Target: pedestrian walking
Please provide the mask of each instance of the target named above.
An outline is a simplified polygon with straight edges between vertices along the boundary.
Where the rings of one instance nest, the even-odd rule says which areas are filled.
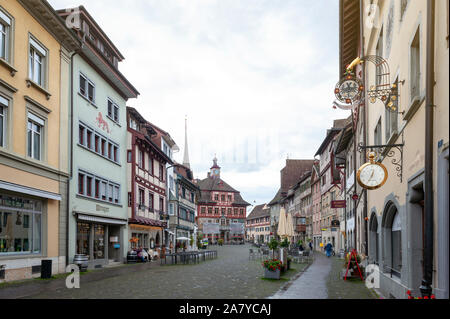
[[[309,246],[311,253],[313,250],[313,248],[312,241],[309,242]]]
[[[331,243],[328,243],[325,247],[325,249],[327,257],[330,257],[331,256],[333,247]]]

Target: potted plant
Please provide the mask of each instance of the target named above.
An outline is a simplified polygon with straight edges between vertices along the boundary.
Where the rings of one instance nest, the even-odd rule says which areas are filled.
[[[262,264],[264,268],[265,272],[264,273],[264,278],[275,279],[280,279],[280,275],[282,266],[282,262],[280,260],[276,259],[268,259],[270,260],[265,260]]]
[[[280,243],[280,247],[284,248],[288,248],[289,246],[289,242],[287,238],[283,238],[285,239]]]

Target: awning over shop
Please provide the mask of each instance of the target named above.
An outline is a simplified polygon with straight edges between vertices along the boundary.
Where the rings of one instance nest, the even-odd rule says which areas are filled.
[[[131,224],[135,224],[153,226],[163,228],[167,227],[166,226],[166,223],[161,221],[147,218],[143,217],[136,216],[135,218],[129,219],[129,223]]]
[[[11,183],[3,181],[0,181],[0,189],[3,189],[16,192],[48,199],[56,200],[60,201],[62,199],[60,194],[50,192],[33,188],[16,184]]]
[[[177,237],[176,240],[189,240],[189,238],[185,237]]]
[[[110,218],[105,217],[101,217],[89,215],[82,214],[78,213],[78,219],[84,221],[94,222],[101,223],[109,224],[122,225],[126,225],[127,223],[127,221],[126,220]]]

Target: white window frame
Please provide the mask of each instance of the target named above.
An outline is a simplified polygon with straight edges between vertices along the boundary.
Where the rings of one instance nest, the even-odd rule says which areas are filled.
[[[48,50],[35,38],[30,34],[29,36],[28,59],[28,76],[29,80],[43,88],[47,88],[47,66]],[[36,71],[36,63],[40,63],[40,71],[39,69],[40,77],[40,82],[37,78]],[[36,56],[41,57],[41,61],[37,61]]]
[[[4,61],[10,62],[11,51],[12,45],[11,46],[12,27],[13,20],[0,6],[0,22],[4,27],[4,32],[0,31],[0,37],[4,37],[4,56],[0,56]]]
[[[120,148],[119,144],[108,138],[99,132],[83,122],[79,120],[79,124],[78,128],[83,127],[84,129],[83,140],[81,144],[78,137],[78,144],[83,147],[95,153],[100,156],[109,160],[119,165],[120,165]],[[89,130],[91,133],[91,148],[88,148],[87,141],[87,133]],[[98,153],[95,149],[95,145],[96,137],[98,137],[99,144],[98,149]],[[105,142],[105,155],[102,154],[102,140],[106,141]],[[118,148],[117,149],[117,160],[114,160],[114,147]],[[113,145],[112,146],[112,150],[111,157],[109,157],[109,144]]]
[[[89,79],[86,75],[81,72],[79,72],[79,94],[85,98],[90,102],[95,105],[95,96],[96,90],[95,83]],[[81,91],[81,84],[80,77],[82,77],[85,81],[85,85],[84,90],[85,91],[84,95]],[[89,99],[89,85],[90,83],[93,88],[93,100]]]
[[[78,192],[79,188],[77,184],[77,194],[85,197],[111,204],[121,205],[121,184],[117,183],[92,173],[90,173],[83,169],[78,169],[78,177],[80,174],[84,175],[83,182],[83,195]],[[87,196],[87,176],[92,178],[91,192],[91,196]],[[97,179],[99,182],[99,198],[95,198],[95,182]],[[112,201],[108,200],[111,196]],[[103,194],[106,197],[103,200]]]
[[[116,123],[119,123],[120,115],[120,110],[118,104],[114,102],[111,98],[107,98],[107,117],[111,120]],[[117,109],[117,120],[115,117],[115,112]],[[109,115],[110,109],[110,104],[111,106],[111,116]]]
[[[2,114],[0,114],[0,121],[2,124],[2,130],[0,133],[1,134],[0,147],[6,147],[7,145],[6,140],[7,142],[7,134],[8,118],[8,114],[10,102],[10,100],[5,98],[1,95],[0,96],[0,107],[3,109]]]
[[[39,117],[30,112],[28,112],[27,120],[27,156],[36,160],[37,160],[41,161],[43,156],[42,156],[44,144],[43,146],[44,137],[45,121]],[[34,134],[39,134],[39,140],[40,146],[39,150],[40,150],[38,158],[35,157],[34,150]],[[28,123],[30,122],[38,126],[41,128],[39,133],[32,130],[32,134],[31,141],[28,138],[28,131],[30,130],[28,127]],[[28,153],[28,147],[31,143],[31,154]]]

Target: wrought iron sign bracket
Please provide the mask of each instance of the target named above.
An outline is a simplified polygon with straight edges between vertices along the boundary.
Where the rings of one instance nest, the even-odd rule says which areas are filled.
[[[360,152],[375,151],[378,155],[377,161],[381,163],[383,159],[387,157],[392,158],[391,162],[394,166],[401,183],[402,183],[403,163],[403,149],[404,143],[398,144],[376,145],[370,145],[364,146],[361,141],[358,145],[358,151]]]

